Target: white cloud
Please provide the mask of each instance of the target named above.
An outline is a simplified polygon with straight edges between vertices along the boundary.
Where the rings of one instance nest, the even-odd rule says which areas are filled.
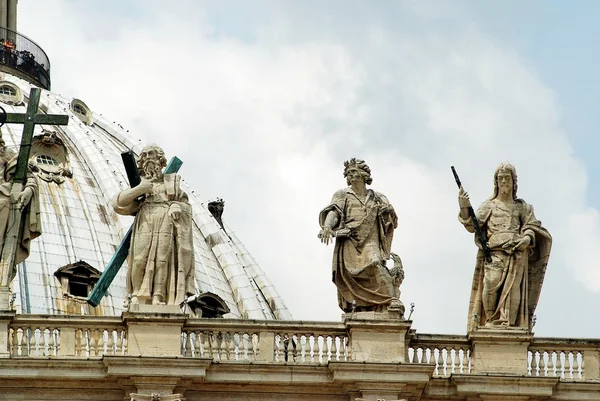
[[[378,24],[366,17],[350,40],[331,26],[304,36],[297,15],[280,10],[282,18],[267,26],[254,27],[258,39],[247,41],[214,32],[208,12],[192,18],[189,8],[161,10],[128,26],[113,24],[110,36],[89,39],[85,22],[94,16],[82,15],[70,3],[53,0],[48,14],[40,15],[33,5],[21,10],[20,23],[31,29],[31,36],[45,32],[43,45],[52,59],[55,91],[82,98],[93,109],[115,118],[139,138],[160,143],[185,161],[184,177],[204,199],[220,196],[226,200],[225,220],[235,230],[280,291],[297,320],[339,320],[335,289],[330,280],[331,247],[325,247],[317,240],[317,215],[336,189],[343,186],[342,161],[354,156],[366,159],[373,171],[375,189],[389,196],[401,219],[393,246],[403,259],[407,276],[402,289],[404,304],[415,302],[414,327],[420,331],[464,332],[475,254],[471,236],[457,222],[456,188],[448,166],[455,164],[475,204],[491,194],[493,169],[500,161],[511,160],[519,173],[519,195],[535,206],[538,215],[556,239],[538,312],[538,329],[546,335],[577,333],[574,329],[554,327],[556,315],[580,327],[583,314],[569,314],[559,295],[584,291],[572,278],[576,277],[589,288],[599,290],[594,253],[600,241],[597,211],[585,206],[586,172],[571,150],[567,134],[560,129],[558,102],[551,90],[543,85],[522,57],[465,21],[467,27],[445,32],[422,7],[415,15],[431,30],[427,33]],[[66,21],[50,29],[48,20]]]

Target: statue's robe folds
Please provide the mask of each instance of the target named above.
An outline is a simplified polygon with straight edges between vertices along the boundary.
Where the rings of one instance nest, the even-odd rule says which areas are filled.
[[[13,280],[16,275],[16,264],[22,262],[29,257],[31,241],[41,235],[41,226],[40,213],[39,194],[37,180],[34,174],[29,170],[27,176],[27,181],[23,188],[30,188],[33,192],[30,203],[24,208],[21,214],[23,219],[22,233],[19,237],[19,243],[17,247],[15,270],[10,272],[9,283]],[[4,241],[9,228],[14,224],[11,208],[12,203],[11,198],[12,183],[13,177],[16,171],[17,158],[17,154],[6,148],[0,156],[0,168],[2,172],[0,179],[0,238],[2,242],[0,249],[4,245]]]
[[[154,183],[153,194],[146,196],[143,200],[136,199],[130,205],[122,206],[117,205],[118,195],[112,200],[113,208],[120,215],[135,215],[130,248],[128,256],[127,289],[132,296],[138,298],[140,303],[147,302],[154,296],[161,296],[167,305],[179,305],[187,296],[195,293],[194,277],[195,273],[192,228],[192,212],[187,195],[180,187],[180,177],[175,174],[165,174],[163,182]],[[178,205],[182,212],[178,219],[173,219],[169,214],[169,209]]]
[[[491,251],[492,263],[487,263],[476,235],[475,240],[478,250],[469,306],[468,327],[469,331],[479,326],[499,324],[531,330],[533,315],[538,302],[552,244],[552,237],[536,218],[532,206],[517,198],[510,207],[498,207],[497,201],[490,199],[482,204],[476,214],[480,226],[487,239]],[[486,315],[483,298],[483,285],[486,269],[495,269],[503,271],[496,287],[496,297],[495,308],[489,320]],[[502,246],[518,240],[525,235],[532,237],[530,245],[522,251],[507,252]],[[511,303],[508,298],[515,284],[519,282],[519,303]],[[473,228],[471,219],[462,219],[459,213],[459,221],[471,232]],[[506,316],[512,316],[508,321]]]
[[[359,310],[379,310],[388,305],[397,294],[391,275],[384,262],[389,259],[394,229],[397,227],[397,216],[386,197],[369,189],[364,202],[349,188],[338,191],[334,194],[331,203],[320,212],[319,221],[322,228],[328,214],[333,211],[338,217],[336,226],[331,228],[334,232],[347,229],[349,236],[336,236],[332,269],[332,279],[338,290],[338,300],[340,308],[347,312],[351,311],[353,302]]]

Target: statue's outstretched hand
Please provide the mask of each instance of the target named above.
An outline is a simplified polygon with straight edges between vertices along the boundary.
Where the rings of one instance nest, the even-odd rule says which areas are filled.
[[[331,228],[327,227],[325,227],[319,232],[318,236],[321,240],[321,242],[327,245],[328,245],[333,236],[333,232]]]
[[[464,190],[462,186],[459,188],[458,200],[460,208],[467,208],[471,206],[470,199],[468,193]]]
[[[17,208],[22,211],[24,207],[28,205],[31,200],[33,193],[32,189],[30,188],[25,188],[18,196],[16,200],[17,202]]]

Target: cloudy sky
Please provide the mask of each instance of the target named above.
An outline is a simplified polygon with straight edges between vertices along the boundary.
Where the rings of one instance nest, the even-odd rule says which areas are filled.
[[[502,161],[512,161],[519,174],[519,196],[535,206],[536,214],[553,236],[554,244],[537,313],[536,334],[544,336],[599,337],[600,320],[593,318],[600,303],[600,224],[598,210],[600,203],[599,112],[600,92],[597,20],[600,16],[600,3],[580,1],[569,5],[556,1],[326,1],[124,1],[24,0],[19,3],[19,29],[46,49],[52,64],[53,91],[83,100],[95,111],[115,120],[144,142],[155,141],[185,161],[181,174],[205,201],[221,196],[226,202],[224,220],[238,234],[282,294],[296,320],[340,320],[335,287],[330,281],[332,248],[319,243],[317,213],[343,185],[343,161],[351,157],[365,158],[373,171],[373,188],[387,195],[400,217],[392,249],[402,257],[406,275],[401,298],[407,307],[414,302],[413,327],[420,332],[464,333],[475,257],[473,239],[457,221],[457,191],[449,167],[455,165],[475,205],[491,195],[493,170]]]

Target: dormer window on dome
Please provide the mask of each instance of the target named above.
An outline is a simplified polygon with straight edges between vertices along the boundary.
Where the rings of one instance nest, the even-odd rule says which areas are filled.
[[[5,81],[0,81],[0,102],[11,105],[17,105],[23,103],[23,95],[21,91],[18,86],[17,86],[11,82]]]
[[[65,177],[71,178],[72,174],[68,152],[64,143],[54,131],[43,130],[41,135],[33,137],[29,164],[36,175],[43,181],[61,184],[65,181]]]
[[[101,274],[98,270],[94,268],[84,261],[78,261],[78,262],[64,266],[58,269],[54,274],[61,284],[63,296],[69,296],[74,297],[87,298],[92,289],[99,279]]]
[[[83,122],[88,126],[93,124],[93,120],[92,113],[88,106],[82,101],[78,99],[73,99],[70,105],[71,111]]]

